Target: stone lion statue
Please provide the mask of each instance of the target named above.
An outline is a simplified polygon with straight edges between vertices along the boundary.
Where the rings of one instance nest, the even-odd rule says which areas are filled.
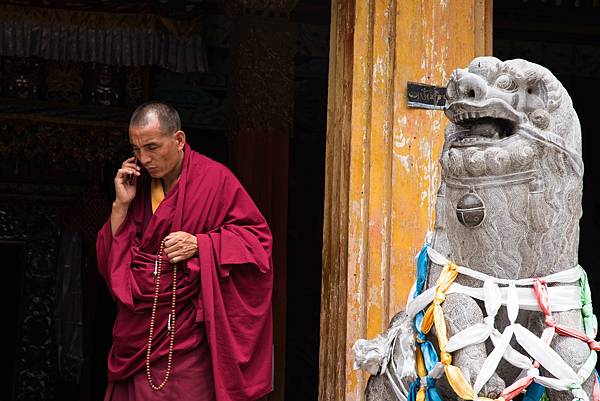
[[[449,120],[441,156],[442,176],[436,203],[435,226],[430,246],[444,258],[490,277],[485,284],[482,298],[488,296],[488,291],[508,291],[504,305],[490,319],[488,302],[460,292],[445,294],[441,303],[448,338],[473,326],[494,325],[501,334],[509,326],[517,331],[525,328],[539,338],[550,323],[584,332],[582,307],[543,313],[537,307],[523,308],[509,316],[511,294],[523,294],[532,288],[519,284],[541,277],[557,277],[578,265],[579,220],[581,216],[582,180],[583,171],[580,125],[570,97],[559,81],[545,67],[520,59],[502,61],[492,57],[480,57],[473,60],[466,69],[455,69],[447,85],[445,114]],[[497,342],[490,336],[482,342],[468,345],[451,353],[452,365],[458,367],[472,387],[488,358],[500,359],[493,373],[479,388],[478,397],[496,398],[527,370],[507,362],[507,354],[514,351],[531,358],[531,364],[551,353],[547,350],[532,356],[514,336],[506,335],[510,342],[504,355],[490,356]],[[590,358],[591,345],[581,339],[555,334],[548,345],[576,374]],[[392,389],[403,383],[390,384],[385,375],[372,375],[366,390],[367,400],[396,400],[399,396]],[[404,343],[393,348],[390,360],[400,365],[405,357],[406,339],[413,337],[406,312],[400,312],[392,321],[395,336],[404,335]],[[592,398],[595,374],[580,379],[580,388],[572,392],[546,388],[551,401]],[[435,287],[444,266],[429,260],[425,289]],[[444,375],[436,382],[443,400],[460,399]],[[459,273],[454,282],[458,285],[482,289],[482,279]],[[556,294],[555,287],[566,286],[566,282],[538,280],[538,287]],[[542,363],[531,367],[542,376],[555,377],[557,372]],[[590,306],[583,305],[585,314],[591,315]],[[438,334],[435,326],[428,336]],[[440,353],[438,342],[431,339],[434,345]]]

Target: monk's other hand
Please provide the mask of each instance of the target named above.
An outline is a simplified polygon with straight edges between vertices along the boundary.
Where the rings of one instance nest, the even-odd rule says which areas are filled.
[[[116,197],[115,201],[121,205],[129,205],[135,197],[136,193],[135,179],[132,183],[129,176],[140,177],[140,167],[135,164],[135,157],[130,157],[122,163],[122,167],[118,170],[114,180]]]
[[[197,254],[198,248],[197,238],[195,235],[181,231],[169,233],[165,238],[165,247],[164,252],[171,263],[177,263],[189,259]]]

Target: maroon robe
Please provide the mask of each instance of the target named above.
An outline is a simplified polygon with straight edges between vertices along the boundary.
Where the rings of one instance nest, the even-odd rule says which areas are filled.
[[[272,390],[272,324],[271,301],[273,274],[271,257],[272,237],[264,218],[234,175],[222,165],[191,150],[187,144],[180,179],[152,215],[150,197],[150,180],[145,175],[138,182],[137,194],[125,219],[113,238],[109,219],[97,235],[98,267],[117,303],[118,310],[113,330],[113,343],[108,359],[109,385],[106,399],[124,399],[148,400],[153,392],[156,399],[176,399],[180,401],[214,398],[210,392],[203,389],[214,386],[214,396],[217,401],[256,400]],[[152,303],[154,295],[154,263],[161,240],[175,230],[195,234],[198,240],[198,255],[177,265],[177,290],[175,344],[171,377],[163,390],[154,392],[145,382],[145,361]],[[151,364],[154,383],[159,384],[163,380],[169,343],[167,324],[170,309],[173,267],[165,261],[162,271],[152,350]],[[209,398],[197,398],[199,389]],[[186,372],[198,372],[196,380]],[[212,370],[212,376],[205,374]]]

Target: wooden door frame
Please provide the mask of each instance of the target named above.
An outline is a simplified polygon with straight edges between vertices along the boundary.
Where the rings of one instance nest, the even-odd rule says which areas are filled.
[[[415,244],[421,241],[434,213],[420,219],[414,227],[407,225],[401,227],[404,247],[397,250],[371,228],[381,223],[389,238],[391,229],[381,217],[368,197],[370,174],[384,179],[383,189],[377,188],[376,201],[391,202],[392,162],[377,160],[381,153],[390,152],[389,132],[376,137],[389,121],[395,122],[399,114],[419,120],[415,127],[426,128],[426,120],[439,123],[439,115],[410,111],[397,102],[403,98],[395,91],[405,82],[395,82],[393,77],[403,77],[403,65],[398,60],[407,54],[414,56],[410,48],[402,52],[395,51],[397,36],[398,0],[332,0],[331,17],[324,209],[319,377],[319,401],[363,400],[366,375],[352,372],[350,348],[358,331],[368,336],[379,326],[386,325],[395,305],[390,303],[390,293],[397,285],[407,287],[395,292],[407,292],[414,270],[405,264],[412,261]],[[471,40],[472,48],[455,57],[453,68],[463,67],[474,55],[492,55],[492,0],[473,0],[455,14],[452,28]],[[421,17],[420,11],[434,8],[453,7],[447,1],[423,0],[419,6],[403,5],[403,11],[432,24],[438,21],[430,14]],[[417,202],[423,189],[409,182],[401,185],[411,196],[404,198],[408,209],[423,207]],[[430,162],[443,140],[443,127],[430,128],[438,134],[432,141],[435,148],[414,164]],[[383,297],[377,317],[380,321],[373,325],[367,316],[373,294]],[[387,266],[373,277],[365,276],[364,270],[368,270],[369,256]],[[391,280],[389,272],[395,261],[405,270],[403,280]],[[436,186],[433,177],[429,177],[425,202],[434,203]],[[401,255],[391,262],[388,255],[381,256],[383,245]],[[471,17],[472,29],[460,31],[460,26]],[[429,26],[421,32],[435,32],[436,26]],[[372,168],[381,162],[384,173]],[[424,53],[424,57],[435,58],[433,48],[431,53]],[[385,92],[383,105],[376,100]],[[389,71],[379,76],[380,67]],[[373,147],[374,142],[388,150]],[[442,39],[437,43],[447,47]],[[460,53],[455,44],[454,54]],[[412,43],[400,44],[407,47]]]

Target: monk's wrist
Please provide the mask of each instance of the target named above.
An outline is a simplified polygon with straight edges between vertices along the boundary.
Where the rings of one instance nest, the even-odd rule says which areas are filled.
[[[111,227],[111,231],[114,238],[119,228],[123,223],[126,218],[129,206],[125,204],[122,204],[115,200],[112,205],[111,218],[110,216]]]
[[[127,211],[129,207],[129,203],[125,203],[117,200],[115,200],[112,205],[113,212],[114,211]]]

